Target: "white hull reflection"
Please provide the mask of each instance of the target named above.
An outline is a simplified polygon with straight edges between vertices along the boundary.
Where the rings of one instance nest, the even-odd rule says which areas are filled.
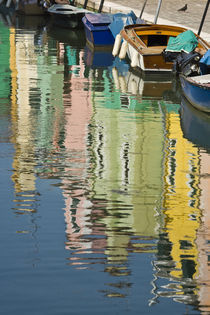
[[[137,73],[129,71],[127,73],[123,73],[123,75],[119,72],[117,68],[113,68],[112,70],[112,74],[114,82],[116,89],[123,93],[126,93],[137,96],[153,98],[157,99],[162,98],[165,92],[172,89],[172,80],[167,77],[162,76],[156,77],[154,80],[153,76],[144,76],[139,73]]]

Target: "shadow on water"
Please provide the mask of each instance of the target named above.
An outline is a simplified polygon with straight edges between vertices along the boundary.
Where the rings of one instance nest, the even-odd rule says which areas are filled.
[[[4,178],[11,178],[13,198],[7,193],[4,199],[10,199],[8,208],[14,215],[9,214],[13,229],[25,238],[12,237],[14,246],[18,248],[22,256],[15,252],[16,266],[9,278],[9,282],[27,273],[24,283],[20,281],[19,288],[12,289],[3,281],[7,294],[16,293],[21,303],[15,300],[15,305],[20,312],[32,306],[37,313],[54,314],[67,313],[70,308],[81,314],[86,309],[89,314],[103,309],[107,312],[136,313],[141,309],[143,314],[156,314],[165,310],[174,314],[187,314],[187,307],[190,314],[199,314],[209,309],[208,243],[209,237],[208,200],[209,158],[205,136],[208,132],[208,120],[201,113],[197,114],[181,100],[179,86],[175,79],[145,76],[132,72],[126,62],[115,59],[108,52],[91,50],[86,44],[83,30],[73,32],[55,28],[44,18],[35,20],[23,16],[13,25],[14,29],[1,25],[8,53],[1,66],[8,70],[3,72],[6,80],[7,94],[0,93],[0,127],[3,131],[0,144],[2,148],[5,142],[13,147],[10,171],[4,170]],[[36,262],[36,270],[31,271],[29,264],[23,272],[22,267],[26,265],[26,257],[33,257]],[[29,249],[31,235],[37,248],[36,254],[32,254]],[[9,303],[2,301],[4,310],[11,310]],[[41,296],[38,287],[49,293]],[[9,243],[5,240],[6,251],[9,251]]]

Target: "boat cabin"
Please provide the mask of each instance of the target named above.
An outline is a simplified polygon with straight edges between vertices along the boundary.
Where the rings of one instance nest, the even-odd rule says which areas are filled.
[[[145,47],[163,46],[166,47],[168,43],[169,37],[175,37],[186,30],[186,29],[180,27],[176,27],[165,25],[152,25],[149,27],[144,27],[136,28],[135,31],[136,34]]]

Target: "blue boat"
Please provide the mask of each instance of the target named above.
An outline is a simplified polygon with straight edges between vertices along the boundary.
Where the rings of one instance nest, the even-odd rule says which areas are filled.
[[[112,16],[108,14],[98,13],[99,14],[89,13],[82,18],[82,21],[84,25],[85,31],[86,39],[89,44],[93,46],[106,46],[113,45],[115,40],[109,28],[110,23],[111,24],[112,20]]]
[[[180,113],[180,121],[181,127],[184,137],[190,141],[197,146],[206,149],[210,149],[210,116],[209,114],[196,109],[196,108],[192,106],[184,96],[182,96],[181,101],[181,105],[179,113]]]
[[[193,106],[202,111],[210,113],[210,74],[201,75],[189,77],[181,73],[179,76],[183,93],[188,100]]]
[[[178,71],[181,85],[182,91],[187,100],[197,109],[210,114],[210,44],[201,39],[200,37],[199,42],[201,50],[196,48],[192,50],[189,54],[184,53],[183,55],[179,55],[175,61],[176,67]],[[200,26],[198,32],[198,36],[199,36],[207,13],[210,2],[210,0],[207,0],[206,6],[203,15]],[[189,45],[189,42],[186,42],[185,45]],[[205,51],[204,55],[201,51]],[[180,42],[179,44],[184,44]]]
[[[86,13],[82,20],[84,26],[86,38],[87,42],[92,46],[103,47],[112,47],[114,43],[116,35],[118,34],[125,25],[131,24],[135,24],[138,19],[133,11],[127,14],[121,13],[112,14],[100,13]]]

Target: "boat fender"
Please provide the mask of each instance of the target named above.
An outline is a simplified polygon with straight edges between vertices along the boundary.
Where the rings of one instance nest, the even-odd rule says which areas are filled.
[[[122,38],[123,37],[119,34],[117,35],[116,36],[112,52],[112,55],[115,57],[118,55],[121,44]]]
[[[134,95],[138,94],[137,93],[138,87],[137,83],[135,79],[134,78],[131,82],[131,93]]]
[[[139,63],[139,55],[138,51],[135,50],[134,54],[133,55],[131,63],[131,67],[137,67]]]
[[[126,56],[128,45],[127,41],[124,41],[122,44],[120,51],[119,56],[120,59],[124,59]]]
[[[126,81],[124,76],[119,76],[120,90],[122,93],[127,93],[127,88]]]
[[[115,86],[118,91],[120,89],[119,78],[117,69],[115,67],[112,69],[112,73]]]

